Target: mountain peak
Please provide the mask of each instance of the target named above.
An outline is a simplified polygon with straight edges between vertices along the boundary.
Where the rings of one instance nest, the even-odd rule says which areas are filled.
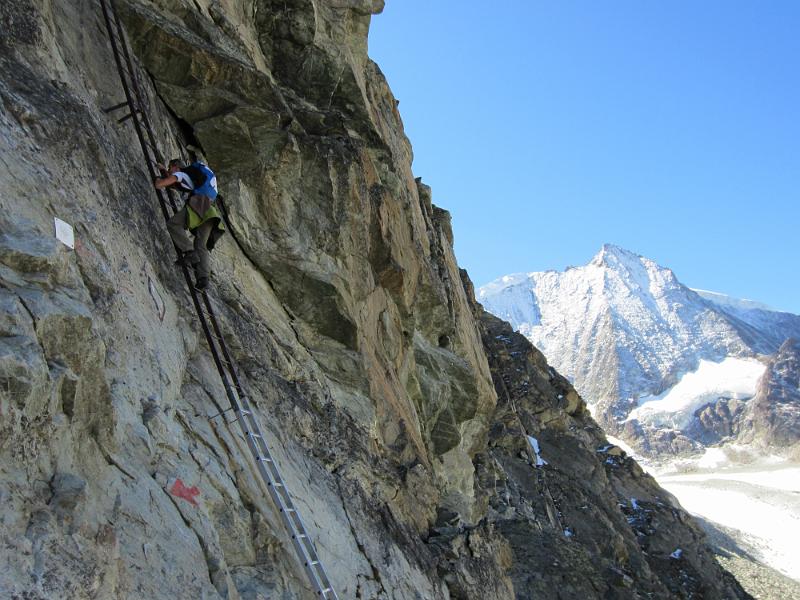
[[[592,259],[589,263],[598,266],[607,266],[611,267],[620,266],[628,266],[640,263],[642,256],[614,244],[604,243],[597,254]]]
[[[575,385],[590,403],[616,396],[620,412],[629,411],[628,400],[645,395],[657,395],[674,383],[678,373],[693,371],[701,359],[717,361],[726,356],[746,358],[756,354],[773,354],[789,335],[800,337],[800,316],[771,311],[759,304],[700,291],[694,292],[680,282],[671,269],[658,265],[655,261],[612,244],[604,244],[588,265],[561,272],[533,273],[512,290],[487,286],[479,290],[480,300],[487,310],[507,320],[544,352],[551,364],[574,380]]]

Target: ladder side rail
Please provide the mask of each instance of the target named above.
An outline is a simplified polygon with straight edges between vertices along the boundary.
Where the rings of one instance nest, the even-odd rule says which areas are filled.
[[[320,596],[338,598],[330,583],[311,539],[288,491],[278,468],[271,454],[242,387],[210,301],[205,290],[200,295],[209,313],[204,313],[196,290],[192,284],[188,267],[183,265],[182,270],[191,295],[193,304],[232,409],[240,413],[240,427],[245,435],[248,447],[256,462],[260,474],[290,534],[298,556],[302,559],[308,575]],[[136,80],[130,54],[113,0],[100,0],[113,54],[138,139],[151,176],[157,177],[156,165],[161,159],[150,122],[144,108],[144,97]],[[177,211],[174,191],[161,189],[157,193],[165,219],[169,218],[168,203]],[[260,459],[264,455],[268,458],[274,472],[268,470]],[[225,360],[220,359],[220,349]],[[113,34],[116,25],[117,36]],[[263,450],[255,440],[259,440]],[[242,416],[249,417],[246,421]],[[149,150],[153,153],[152,159]]]
[[[301,531],[305,536],[302,540],[306,549],[307,554],[311,558],[313,566],[319,571],[321,579],[325,587],[333,588],[325,570],[315,545],[301,516],[299,511],[294,511],[293,516],[297,522],[297,529]]]
[[[145,97],[136,78],[133,62],[119,15],[116,9],[114,0],[101,0],[105,8],[107,2],[111,3],[111,16],[107,19],[111,37],[119,40],[119,46],[124,59],[124,63],[115,55],[124,87],[128,88],[132,93],[127,94],[136,126],[137,131],[140,135],[140,143],[152,178],[157,177],[156,165],[164,160],[161,156],[149,118],[144,108],[146,104]],[[167,201],[175,213],[179,204],[175,201],[174,190],[167,190]],[[123,65],[127,68],[127,73],[130,78],[130,82],[125,82],[122,75]],[[141,123],[135,117],[136,108],[133,107],[133,95],[138,105],[138,111]],[[162,194],[158,194],[164,208],[165,200]],[[117,33],[116,38],[111,30],[114,26]],[[149,156],[148,149],[152,151],[153,157]],[[166,219],[169,211],[164,210]]]
[[[304,567],[309,577],[318,591],[317,590],[318,595],[325,597],[326,593],[323,591],[330,588],[330,586],[325,584],[323,580],[320,576],[313,562],[304,556],[303,547],[297,537],[293,536],[292,539],[292,543],[295,548],[296,553],[303,558]]]
[[[303,533],[306,533],[309,544],[310,549],[309,554],[313,555],[313,559],[319,560],[317,551],[310,536],[308,536],[307,532],[307,528],[299,512],[295,512],[294,515],[298,523],[297,524],[298,529],[302,530]]]
[[[179,210],[178,207],[182,201],[177,191],[173,189],[167,189],[167,196],[169,200],[169,204],[172,209],[173,216]],[[180,252],[177,252],[177,246],[176,248],[176,253],[180,256]]]
[[[234,391],[231,386],[217,349],[210,329],[207,321],[204,317],[201,312],[197,291],[192,284],[187,265],[183,265],[184,276],[189,287],[191,297],[204,334],[212,355],[212,357],[223,384],[228,399],[234,409],[238,408],[238,405]]]
[[[146,159],[149,163],[146,146],[141,124],[135,116],[136,107],[129,84],[123,74],[125,70],[121,56],[120,46],[125,47],[124,39],[122,39],[118,45],[117,40],[113,34],[113,25],[110,12],[114,9],[109,7],[109,0],[100,0],[100,2],[109,37],[110,42],[125,96],[128,105],[133,115],[134,128]],[[167,210],[162,201],[162,208],[165,218],[169,218]],[[154,165],[148,164],[152,176],[155,177]],[[114,10],[114,15],[116,18],[116,13]]]
[[[137,112],[142,119],[146,119],[143,100],[135,78],[135,73],[119,17],[112,0],[101,0],[101,3],[113,53],[130,111],[130,115],[133,119],[137,135],[148,165],[151,177],[156,177],[155,166],[151,163],[141,123],[136,117]],[[155,143],[150,142],[155,152]],[[131,80],[126,80],[125,73]],[[116,37],[114,33],[115,26],[117,33]]]
[[[133,113],[136,109],[131,93],[130,84],[123,75],[124,69],[120,54],[120,45],[125,52],[127,62],[130,68],[130,59],[118,16],[113,5],[109,8],[109,0],[100,0],[112,50],[117,66],[127,103]],[[133,119],[136,133],[150,173],[153,178],[157,175],[154,164],[150,160],[147,144],[144,137],[141,124],[137,118]],[[194,304],[209,343],[213,343],[210,337],[210,333],[201,312],[199,303],[196,298],[187,267],[183,265],[183,272],[186,280],[189,285]],[[163,190],[156,190],[165,219],[169,218],[166,197]],[[112,12],[119,32],[120,44],[117,46],[117,40],[113,34],[114,27],[110,12]],[[148,119],[142,109],[140,113],[145,121]],[[154,141],[151,137],[151,147],[155,150],[156,146]],[[217,364],[217,368],[222,374],[223,370],[221,364]],[[214,358],[218,363],[218,355]]]
[[[290,531],[296,530],[302,536],[299,536],[304,547],[304,551],[301,556],[312,563],[321,573],[319,577],[324,584],[322,589],[328,588],[333,589],[329,579],[320,559],[316,547],[305,523],[295,505],[288,488],[285,483],[277,463],[272,456],[266,441],[261,433],[257,419],[250,407],[246,397],[242,397],[242,402],[245,409],[244,420],[241,416],[239,421],[249,420],[250,431],[255,431],[259,434],[257,438],[257,444],[265,457],[269,459],[271,470],[269,474],[271,480],[281,485],[269,487],[278,487],[285,495],[284,503],[293,510],[287,514],[292,522]],[[260,470],[264,469],[262,461],[258,461]]]
[[[307,574],[316,588],[318,594],[324,597],[333,589],[323,569],[321,578],[316,567],[320,567],[321,563],[315,553],[309,552],[308,546],[304,544],[302,540],[310,540],[308,534],[293,519],[293,515],[297,517],[298,513],[274,462],[269,454],[268,449],[266,453],[272,462],[273,467],[277,474],[278,478],[266,468],[263,461],[258,459],[262,454],[264,448],[258,448],[255,439],[260,439],[263,447],[267,445],[261,436],[255,438],[246,431],[246,425],[240,421],[240,427],[245,432],[247,443],[253,455],[257,458],[256,462],[258,470],[273,502],[278,509],[282,520],[289,533],[296,552],[302,562]],[[286,496],[281,495],[281,488]],[[281,486],[275,486],[277,482]]]
[[[216,315],[209,297],[205,289],[201,295],[204,301],[208,316],[213,328],[219,339],[219,345],[225,360],[226,367],[228,371],[233,384],[240,399],[242,407],[252,415],[250,404],[244,391],[235,368],[235,364],[232,359],[217,319]],[[256,427],[258,427],[258,423],[254,420]]]
[[[270,488],[278,488],[271,494],[276,495],[282,490],[284,495],[283,502],[291,511],[284,513],[286,520],[291,521],[289,529],[293,534],[293,540],[300,544],[303,549],[301,555],[304,561],[319,571],[318,578],[323,584],[321,589],[329,588],[333,589],[330,581],[324,568],[312,538],[300,513],[297,509],[276,462],[275,462],[263,437],[259,436],[261,448],[260,449],[267,458],[272,466],[272,472],[268,472],[273,484]],[[267,472],[261,461],[258,461],[260,470]],[[257,420],[253,418],[254,425],[258,427]],[[294,531],[298,533],[296,541]],[[280,484],[275,487],[275,483]]]
[[[113,11],[112,10],[114,24],[119,38],[121,42],[120,44],[129,75],[131,79],[131,87],[136,97],[145,129],[156,158],[156,162],[161,162],[162,158],[159,154],[154,134],[144,110],[146,104],[144,95],[137,80],[132,58],[130,52],[125,35],[125,31],[123,27],[115,4],[115,0],[107,0],[112,3]],[[150,165],[152,176],[156,177],[155,165]]]
[[[129,87],[122,77],[129,105],[133,105],[131,96],[128,90],[132,90],[138,100],[139,110],[144,131],[140,131],[140,123],[136,121],[136,126],[143,152],[147,161],[151,176],[155,178],[157,174],[154,162],[150,160],[147,143],[143,139],[143,132],[147,136],[150,148],[154,151],[155,163],[161,162],[163,158],[158,151],[154,133],[148,117],[144,109],[145,104],[144,95],[135,79],[133,63],[126,41],[124,30],[115,7],[113,6],[114,0],[101,0],[104,8],[104,13],[108,16],[105,6],[107,1],[112,3],[113,20],[120,42],[121,47],[131,80]],[[228,363],[231,379],[235,386],[237,392],[240,396],[244,395],[238,376],[233,368],[233,364],[222,333],[207,294],[203,291],[201,295],[206,306],[212,327],[220,341],[219,345],[225,359]],[[167,194],[173,211],[178,209],[174,190],[168,190]],[[204,320],[199,304],[195,297],[194,289],[187,275],[196,309],[201,320]],[[217,353],[212,341],[207,334],[207,338],[212,348],[212,353]],[[122,64],[115,51],[115,57],[119,68]],[[163,209],[164,200],[163,194],[159,194]],[[234,402],[232,406],[238,410],[238,403]],[[189,272],[184,267],[185,275]]]
[[[257,419],[252,411],[246,411],[244,417],[250,421],[248,425],[242,424],[242,428],[251,427],[250,431],[257,430],[259,434],[254,442],[260,452],[268,461],[257,460],[258,468],[265,482],[269,481],[267,486],[273,499],[280,509],[297,551],[307,569],[314,569],[315,573],[314,580],[320,582],[320,590],[329,589],[335,594],[331,583],[324,568],[313,541],[288,489],[277,464],[272,456],[266,441],[260,433]],[[271,466],[271,470],[266,468],[265,462]],[[248,442],[254,438],[248,435]],[[244,420],[240,418],[240,424]]]
[[[234,408],[238,408],[238,404],[232,390],[218,351],[206,319],[197,296],[197,291],[192,284],[188,269],[184,264],[182,270],[190,292],[194,306],[210,349],[217,369],[222,379],[229,400]],[[123,75],[124,68],[120,55],[120,50],[113,35],[109,35],[115,60],[117,64],[126,98],[129,106],[133,108],[134,104],[131,92],[131,87],[136,88],[134,82],[129,83]],[[151,176],[155,178],[157,174],[154,163],[150,157],[142,125],[138,119],[133,118],[137,136]],[[174,196],[175,192],[171,190],[166,191],[157,189],[157,193],[165,220],[169,219],[168,203],[176,211],[177,205]],[[121,40],[120,45],[124,52],[129,72],[132,72],[132,65],[124,35],[118,16],[114,10],[114,19]],[[155,153],[157,148],[147,115],[142,108],[140,114],[144,123],[151,147]],[[107,3],[110,0],[100,0],[109,33],[113,26]],[[137,89],[135,94],[141,98],[141,93]],[[218,325],[213,326],[220,336]]]

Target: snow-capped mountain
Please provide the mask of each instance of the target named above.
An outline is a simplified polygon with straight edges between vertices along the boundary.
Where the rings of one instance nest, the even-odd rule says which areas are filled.
[[[722,398],[733,408],[755,395],[757,385],[766,368],[764,356],[774,353],[788,337],[800,338],[800,316],[776,311],[762,304],[686,287],[671,272],[653,261],[613,245],[605,245],[587,265],[564,270],[506,275],[480,288],[478,298],[489,311],[508,321],[543,351],[551,365],[572,380],[608,431],[639,441],[643,451],[682,450],[721,437],[704,429],[697,415]]]

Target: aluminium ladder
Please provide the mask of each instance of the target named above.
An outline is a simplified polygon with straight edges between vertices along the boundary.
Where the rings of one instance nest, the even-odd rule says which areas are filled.
[[[188,266],[184,264],[182,270],[194,307],[231,407],[221,413],[234,412],[261,477],[288,530],[296,552],[318,597],[338,600],[338,596],[333,588],[311,538],[264,438],[248,397],[243,389],[206,289],[198,290],[194,287]],[[113,0],[100,0],[108,36],[126,100],[107,109],[106,113],[127,107],[130,111],[117,122],[132,121],[152,180],[158,175],[157,166],[162,160],[151,124],[147,115],[145,97],[137,78],[126,37]],[[165,221],[179,207],[173,190],[156,190]]]

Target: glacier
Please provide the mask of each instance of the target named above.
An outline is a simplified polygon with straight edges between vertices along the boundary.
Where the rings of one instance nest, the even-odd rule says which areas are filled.
[[[635,420],[678,429],[685,429],[689,424],[696,410],[706,404],[721,398],[743,400],[751,399],[755,394],[758,381],[765,371],[766,366],[758,360],[732,357],[727,357],[719,363],[701,359],[698,369],[683,376],[676,385],[659,395],[639,398],[637,407],[630,412],[626,421]]]

